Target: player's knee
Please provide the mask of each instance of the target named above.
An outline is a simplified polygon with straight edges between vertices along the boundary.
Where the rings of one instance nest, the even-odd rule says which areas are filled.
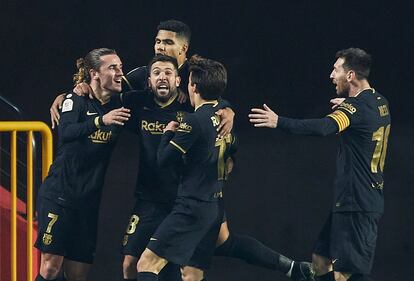
[[[61,269],[61,262],[58,260],[53,259],[49,259],[49,260],[42,261],[42,263],[40,269],[40,274],[43,278],[48,280],[51,279],[51,280],[56,279]]]
[[[184,266],[186,267],[181,268],[181,277],[183,281],[199,281],[203,280],[204,276],[204,272],[202,270],[192,267]]]
[[[138,261],[137,266],[137,271],[140,272],[153,272],[157,274],[160,272],[163,267],[167,264],[166,260],[159,257],[149,249],[145,249]]]
[[[136,257],[128,255],[126,255],[125,257],[124,255],[123,266],[123,270],[124,278],[126,278],[131,279],[136,277],[137,267],[137,263],[138,259]]]
[[[330,271],[332,271],[332,265],[331,260],[327,258],[313,253],[312,256],[312,262],[315,272],[316,275],[319,276],[323,275],[329,272]]]

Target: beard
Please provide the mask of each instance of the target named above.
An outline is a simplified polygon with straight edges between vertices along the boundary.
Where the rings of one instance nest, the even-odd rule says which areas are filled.
[[[174,96],[177,94],[177,88],[169,88],[167,93],[163,93],[167,90],[160,90],[155,86],[151,86],[152,91],[156,100],[162,103],[164,103],[168,101]]]
[[[341,79],[341,81],[338,81],[337,85],[336,83],[337,89],[337,95],[340,97],[348,97],[350,88],[349,83],[345,80],[347,79]]]

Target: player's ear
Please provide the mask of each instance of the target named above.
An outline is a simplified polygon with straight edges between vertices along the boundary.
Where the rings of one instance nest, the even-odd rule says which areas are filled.
[[[91,78],[91,80],[98,80],[99,78],[98,71],[94,70],[95,69],[90,69],[89,72],[89,74]]]
[[[188,49],[188,43],[187,42],[183,42],[181,49],[181,52],[185,54],[187,53]]]
[[[151,81],[149,76],[147,80],[148,82],[148,87],[151,88]]]
[[[179,87],[181,82],[181,77],[180,76],[176,76],[176,82],[175,80],[176,87]]]
[[[348,71],[348,72],[346,76],[346,78],[348,82],[354,79],[355,77],[355,72],[352,70]]]

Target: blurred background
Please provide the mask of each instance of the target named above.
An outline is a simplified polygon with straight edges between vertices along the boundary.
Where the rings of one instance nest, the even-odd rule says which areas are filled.
[[[411,275],[410,260],[414,253],[413,182],[414,137],[411,108],[413,101],[413,68],[414,32],[409,6],[396,1],[255,1],[123,1],[115,2],[96,1],[36,2],[1,0],[0,5],[0,39],[1,57],[0,94],[20,107],[30,120],[40,120],[49,123],[49,108],[56,95],[71,89],[76,59],[94,48],[107,47],[116,49],[124,64],[124,72],[147,63],[153,55],[153,46],[157,23],[170,18],[187,22],[193,33],[189,54],[197,54],[224,62],[230,76],[225,97],[233,104],[237,114],[235,125],[240,142],[236,166],[225,192],[227,215],[231,231],[251,235],[276,250],[296,259],[309,261],[313,244],[330,210],[338,137],[334,136],[324,138],[295,136],[271,129],[255,129],[249,124],[247,116],[250,109],[266,103],[280,115],[299,118],[318,118],[331,112],[329,100],[335,96],[335,89],[329,78],[336,51],[350,47],[361,47],[373,56],[370,80],[372,86],[388,98],[392,117],[392,127],[386,160],[385,179],[386,210],[380,225],[376,257],[373,272],[374,280],[387,281],[408,280]],[[125,133],[121,138],[108,171],[101,209],[98,249],[90,280],[121,280],[121,265],[120,244],[133,202],[133,192],[138,164],[138,145],[135,136]],[[209,277],[213,280],[269,281],[287,279],[279,273],[247,265],[240,261],[215,257]]]

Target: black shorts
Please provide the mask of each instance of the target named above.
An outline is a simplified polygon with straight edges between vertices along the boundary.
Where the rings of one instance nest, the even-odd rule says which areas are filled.
[[[161,224],[149,241],[148,248],[154,252],[159,256],[164,258],[170,262],[184,266],[189,265],[204,270],[209,268],[213,256],[218,235],[223,217],[223,205],[221,200],[214,202],[206,202],[185,198],[177,198],[172,211]]]
[[[331,213],[323,228],[315,245],[313,253],[332,259],[334,271],[348,273],[370,274],[375,254],[378,223],[382,215],[378,213],[346,212],[340,212],[336,213]]]
[[[128,225],[126,229],[122,243],[123,247],[122,251],[123,255],[129,255],[137,257],[140,257],[146,247],[150,239],[160,224],[168,215],[172,209],[172,205],[141,200],[138,199],[135,204],[134,208],[130,217]]]
[[[67,259],[84,263],[92,264],[94,258],[96,246],[98,217],[99,205],[95,208],[89,205],[87,210],[81,210],[64,207],[46,198],[38,197],[37,206],[38,232],[38,236],[34,246],[42,252],[56,255],[63,256]]]

